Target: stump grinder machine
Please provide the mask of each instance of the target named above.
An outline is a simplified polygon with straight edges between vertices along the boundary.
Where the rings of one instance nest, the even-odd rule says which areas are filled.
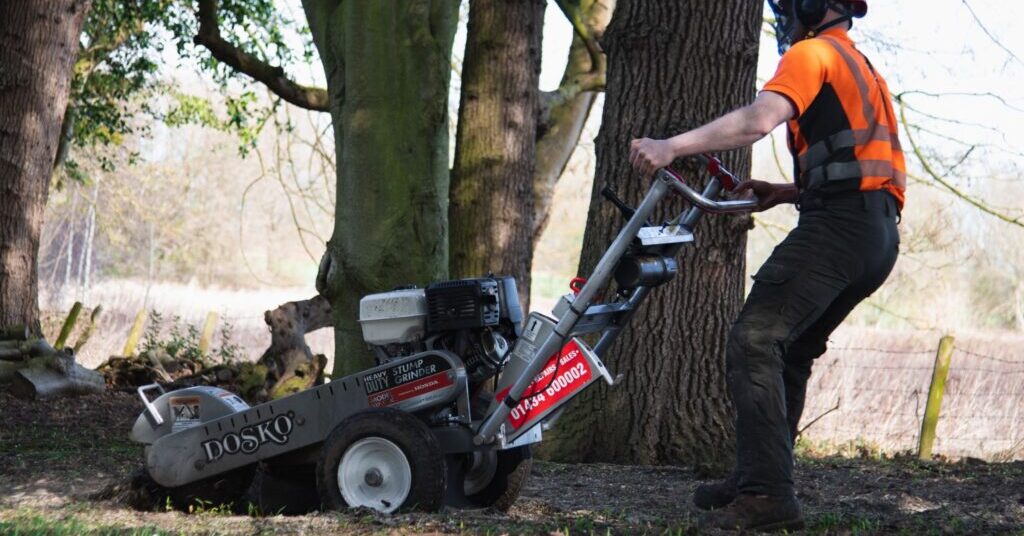
[[[287,483],[284,502],[304,496],[323,509],[366,507],[387,513],[402,510],[437,510],[443,506],[508,508],[514,503],[531,469],[531,448],[556,421],[570,400],[596,381],[616,382],[601,360],[651,290],[670,281],[677,274],[677,255],[682,246],[693,241],[692,231],[703,213],[735,213],[753,210],[757,201],[724,199],[739,181],[711,155],[697,158],[712,177],[701,193],[693,190],[672,169],[659,170],[640,205],[630,208],[608,187],[601,193],[620,210],[626,222],[588,279],[575,278],[550,315],[533,312],[524,318],[514,279],[503,276],[441,282],[422,288],[402,288],[361,298],[359,316],[363,337],[377,357],[377,366],[286,397],[252,406],[231,392],[205,385],[166,392],[156,383],[138,389],[145,408],[133,426],[132,439],[145,445],[145,470],[149,477],[180,508],[196,500],[219,504],[243,502],[255,478]],[[668,223],[651,222],[656,208],[672,192],[689,200],[689,207]]]

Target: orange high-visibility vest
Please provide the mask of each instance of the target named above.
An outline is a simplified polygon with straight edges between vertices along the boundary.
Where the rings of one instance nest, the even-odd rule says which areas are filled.
[[[797,110],[797,116],[788,122],[790,150],[794,157],[797,184],[802,191],[816,191],[826,196],[858,191],[886,190],[896,197],[901,208],[905,202],[906,167],[898,136],[898,124],[887,83],[858,49],[843,28],[832,28],[816,37],[796,43],[783,57],[774,78],[765,85],[764,90],[778,93],[788,98]]]

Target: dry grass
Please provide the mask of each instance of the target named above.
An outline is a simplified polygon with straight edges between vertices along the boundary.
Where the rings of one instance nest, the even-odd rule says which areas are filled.
[[[166,320],[178,315],[182,323],[201,327],[209,311],[219,313],[221,325],[229,323],[232,329],[231,342],[240,347],[242,356],[255,361],[269,345],[270,335],[263,318],[264,312],[288,301],[307,299],[315,294],[315,290],[303,288],[287,288],[252,290],[236,290],[220,288],[202,288],[197,286],[168,283],[155,284],[149,287],[143,282],[128,280],[111,280],[100,283],[92,288],[85,303],[88,308],[99,303],[104,308],[99,325],[79,356],[80,362],[87,366],[96,367],[110,356],[121,353],[136,315],[141,310],[158,311]],[[333,334],[327,329],[307,335],[307,342],[315,353],[323,353],[333,362]],[[52,339],[71,304],[67,303],[58,311],[50,312],[46,330]],[[213,345],[221,343],[219,329]]]
[[[886,452],[916,450],[940,334],[932,332],[887,331],[873,328],[845,328],[833,335],[829,351],[816,363],[809,387],[808,401],[802,426],[810,426],[804,435],[812,442],[838,445],[863,442]],[[957,335],[939,421],[934,452],[947,457],[977,457],[995,461],[1024,460],[1024,431],[1020,428],[1024,415],[1024,336],[1004,333],[972,333]],[[823,415],[816,423],[809,422]]]

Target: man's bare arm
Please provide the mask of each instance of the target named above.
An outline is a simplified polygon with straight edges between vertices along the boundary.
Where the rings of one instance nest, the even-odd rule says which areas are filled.
[[[769,91],[760,93],[752,104],[735,110],[708,124],[665,140],[641,139],[633,140],[630,149],[630,162],[643,176],[648,177],[658,169],[667,166],[675,159],[702,153],[725,151],[748,146],[766,136],[778,126],[794,116],[796,112],[792,104],[785,96]]]

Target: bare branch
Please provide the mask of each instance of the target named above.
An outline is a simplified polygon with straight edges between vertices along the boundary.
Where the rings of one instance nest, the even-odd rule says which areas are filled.
[[[789,182],[794,182],[794,180],[791,176],[789,171],[786,170],[782,163],[777,144],[774,132],[770,133],[770,142],[772,150],[773,158],[775,165],[781,176]]]
[[[836,402],[835,406],[821,414],[813,419],[807,424],[798,430],[797,437],[802,436],[806,430],[826,416],[840,409],[841,401],[840,397]]]
[[[198,9],[196,14],[199,25],[198,34],[193,38],[194,42],[207,48],[215,58],[239,72],[247,75],[267,86],[270,90],[287,102],[306,109],[317,111],[329,111],[328,93],[325,89],[300,85],[288,78],[281,67],[271,65],[250,54],[243,51],[221,37],[217,16],[218,0],[198,0]]]
[[[944,134],[936,130],[912,123],[908,126],[916,131],[921,132],[964,147],[975,147],[979,149],[989,149],[1009,155],[1024,158],[1024,152],[1016,151],[1003,146],[984,143],[970,143],[956,137]],[[1000,180],[992,177],[987,177],[988,180]],[[1013,178],[1008,180],[1017,181],[1017,178]]]
[[[755,213],[752,218],[757,226],[766,231],[773,240],[777,240],[779,238],[771,231],[774,230],[783,233],[784,235],[790,233],[793,229],[768,220],[761,215]]]
[[[980,19],[967,0],[961,0],[962,4],[966,7],[969,12],[982,31],[990,38],[990,40],[1009,55],[1009,59],[1015,61],[1019,64],[1024,65],[1024,62],[1012,51],[1003,44],[987,27]]]
[[[936,328],[927,322],[912,318],[898,313],[878,303],[874,300],[869,298],[863,302],[869,306],[874,308],[880,312],[904,321],[908,323],[918,330],[931,330]]]
[[[900,93],[899,96],[912,95],[919,95],[936,98],[948,97],[952,96],[957,97],[989,98],[995,100],[1006,107],[1015,111],[1024,113],[1024,109],[1013,105],[1000,95],[992,92],[943,92],[939,93],[920,90],[908,90]]]
[[[572,26],[575,32],[583,42],[591,59],[591,72],[595,72],[599,70],[603,70],[604,54],[599,45],[595,36],[595,32],[588,26],[584,20],[584,15],[579,6],[574,6],[565,0],[557,0],[555,2]]]
[[[935,170],[920,148],[911,132],[906,114],[906,107],[904,101],[900,98],[896,98],[900,108],[900,121],[904,125],[907,138],[913,152],[924,170],[933,180],[951,193],[979,209],[983,212],[996,217],[1008,223],[1024,228],[1024,216],[1012,217],[997,211],[986,203],[964,192],[946,180]]]
[[[578,144],[596,97],[595,92],[604,89],[606,69],[606,58],[596,46],[596,37],[602,33],[610,20],[611,12],[611,2],[594,1],[580,8],[569,7],[563,2],[557,2],[571,22],[575,14],[574,30],[576,34],[570,47],[569,58],[559,87],[556,91],[543,93],[541,97],[541,114],[538,126],[537,154],[534,175],[534,239],[537,240],[546,227],[550,215],[551,201],[554,189]],[[578,27],[584,28],[582,35]]]

